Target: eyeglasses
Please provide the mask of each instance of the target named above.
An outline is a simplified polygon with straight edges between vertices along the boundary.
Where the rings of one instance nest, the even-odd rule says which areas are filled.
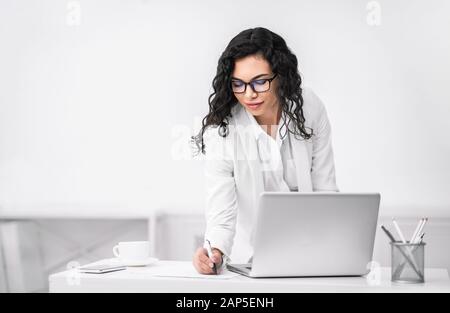
[[[250,85],[251,89],[256,93],[260,93],[268,91],[270,88],[271,82],[276,78],[277,74],[275,74],[272,78],[258,79],[251,81],[248,83],[241,81],[242,80],[233,79],[231,83],[232,91],[236,94],[242,94],[246,92],[247,85]]]

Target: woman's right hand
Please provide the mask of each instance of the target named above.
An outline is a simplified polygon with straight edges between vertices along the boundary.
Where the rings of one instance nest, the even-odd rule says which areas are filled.
[[[217,249],[212,250],[213,254],[210,260],[208,256],[206,248],[198,248],[195,253],[193,259],[193,264],[197,271],[201,274],[215,274],[213,267],[215,263],[218,270],[222,264],[222,253]]]

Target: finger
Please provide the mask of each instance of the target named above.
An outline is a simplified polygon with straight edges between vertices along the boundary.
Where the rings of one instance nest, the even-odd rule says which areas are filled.
[[[200,262],[204,265],[201,266],[208,269],[208,273],[214,273],[213,267],[214,269],[214,263],[219,264],[220,261],[217,261],[217,257],[216,256],[216,261],[213,261],[214,256],[214,252],[218,253],[217,252],[219,251],[214,250],[211,258],[209,258],[207,254],[207,250],[204,248],[199,248],[197,251],[197,255],[199,262]],[[220,251],[219,254],[220,256]]]
[[[202,274],[209,274],[211,273],[211,269],[205,265],[204,264],[200,264],[198,268],[198,272]]]
[[[202,259],[204,255],[203,250],[202,248],[198,248],[195,253],[194,257],[195,259],[200,260]]]
[[[213,268],[214,264],[214,262],[208,258],[205,259],[207,260],[200,260],[200,262],[204,265],[209,268]]]
[[[195,268],[196,268],[199,272],[201,268],[201,264],[203,261],[201,259],[202,253],[202,249],[200,248],[196,250],[193,257],[192,262]]]
[[[212,274],[213,272],[213,263],[208,257],[204,255],[202,249],[199,249],[195,256],[193,260],[194,266],[199,273],[206,274]]]
[[[205,264],[202,262],[197,259],[199,258],[194,258],[193,263],[193,264],[195,268],[199,273],[204,274],[206,270],[207,271],[209,267]]]
[[[222,256],[220,252],[216,250],[215,251],[214,249],[213,254],[211,258],[212,261],[217,264],[221,264],[222,260]]]
[[[200,265],[201,273],[204,274],[212,274],[213,272],[212,268],[207,265],[208,264],[201,263]]]
[[[201,251],[200,249],[198,256],[199,260],[203,262],[207,262],[211,260],[210,259],[207,254],[206,249],[202,249]]]

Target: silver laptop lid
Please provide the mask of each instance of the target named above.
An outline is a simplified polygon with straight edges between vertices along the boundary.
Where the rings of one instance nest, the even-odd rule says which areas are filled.
[[[256,277],[321,276],[340,276],[363,275],[368,272],[367,266],[372,257],[380,199],[380,193],[339,193],[333,192],[295,193],[263,192],[260,197],[256,228],[255,233],[254,252],[251,276]]]

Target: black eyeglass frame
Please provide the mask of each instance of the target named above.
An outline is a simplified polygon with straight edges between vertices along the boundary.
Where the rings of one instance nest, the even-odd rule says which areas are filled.
[[[232,79],[232,83],[234,81],[238,81],[243,83],[244,85],[244,90],[241,92],[236,92],[233,90],[233,86],[231,86],[233,93],[238,94],[243,94],[246,92],[247,86],[249,84],[254,93],[263,93],[269,91],[271,87],[271,82],[276,78],[278,74],[273,74],[275,75],[271,78],[266,78],[256,79],[251,81],[247,83],[241,80],[236,79]],[[265,80],[269,82],[269,85],[267,90],[263,91],[256,91],[254,86],[253,85],[254,82],[257,81],[262,81],[260,80]]]

